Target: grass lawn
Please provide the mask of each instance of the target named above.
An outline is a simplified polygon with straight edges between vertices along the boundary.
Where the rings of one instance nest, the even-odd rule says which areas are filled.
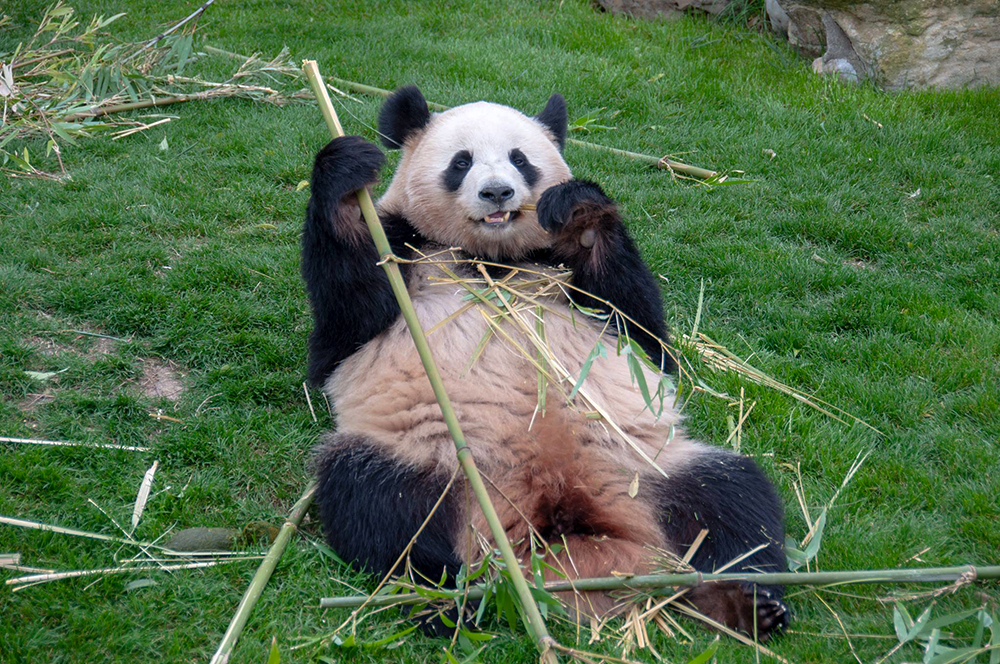
[[[752,183],[705,190],[620,158],[569,146],[565,156],[577,175],[599,181],[619,202],[647,261],[662,276],[668,319],[678,333],[690,330],[704,281],[702,331],[789,385],[843,408],[885,433],[837,422],[779,393],[729,375],[701,372],[710,386],[757,402],[742,432],[743,451],[755,455],[782,491],[790,534],[800,540],[808,530],[794,491],[797,466],[813,518],[834,494],[859,451],[871,454],[829,514],[817,564],[824,570],[1000,562],[1000,90],[887,94],[818,78],[788,48],[765,35],[695,17],[664,23],[630,21],[596,12],[585,2],[255,2],[216,2],[199,21],[198,44],[273,56],[287,43],[294,59],[316,58],[324,73],[387,88],[416,82],[429,100],[450,105],[487,98],[537,113],[554,90],[567,96],[571,120],[593,114],[607,129],[573,137],[720,169],[743,169]],[[140,479],[155,458],[160,462],[151,498],[136,535],[151,540],[170,528],[279,523],[309,480],[306,463],[319,433],[332,424],[320,401],[314,423],[302,391],[310,317],[298,270],[298,240],[309,189],[296,191],[328,135],[316,107],[221,100],[169,107],[179,119],[123,140],[88,139],[63,151],[71,182],[0,178],[0,436],[148,446],[150,453],[0,444],[0,514],[112,534],[119,531],[90,501],[127,526]],[[146,574],[156,585],[128,585],[142,575],[58,581],[15,592],[0,587],[0,662],[208,661],[257,563],[246,562],[208,569]],[[310,542],[322,539],[314,519],[291,544],[239,642],[234,662],[262,662],[275,635],[284,661],[436,661],[447,643],[413,635],[394,650],[288,649],[337,625],[347,613],[315,609],[318,597],[374,587],[374,580],[329,561]],[[793,630],[771,646],[791,662],[827,662],[876,661],[896,644],[888,586],[792,592]],[[0,552],[21,552],[24,565],[67,570],[109,566],[115,545],[0,525]],[[80,15],[129,13],[112,26],[115,36],[140,41],[194,10],[201,2],[79,0]],[[687,405],[691,433],[722,446],[736,408],[702,393]],[[29,37],[42,11],[37,0],[8,0],[2,7],[13,23],[0,31],[0,52]],[[532,662],[531,641],[495,624],[498,635],[480,655],[484,662]],[[686,662],[716,637],[687,620],[694,643],[652,635],[657,651],[671,662]],[[347,129],[372,139],[379,100],[359,96],[360,103],[336,100]],[[1000,600],[995,582],[939,599],[935,616]],[[754,662],[753,650],[725,639],[717,661]],[[361,635],[370,641],[392,633],[395,614],[381,613]],[[215,55],[195,67],[206,78],[231,69],[232,62]],[[911,643],[890,661],[918,660],[923,654]],[[43,384],[23,372],[66,370]],[[572,644],[575,631],[556,625],[555,636]],[[588,646],[582,647],[617,652],[610,639]],[[80,330],[130,340],[123,342],[65,331]],[[972,635],[972,622],[955,627],[959,637]],[[929,602],[910,602],[914,616]],[[27,144],[40,158],[45,143]]]

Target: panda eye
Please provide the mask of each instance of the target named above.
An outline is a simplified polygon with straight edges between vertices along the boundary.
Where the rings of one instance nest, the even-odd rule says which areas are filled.
[[[453,167],[460,170],[464,170],[470,167],[468,160],[460,159],[453,162]]]
[[[513,160],[513,164],[516,166],[523,166],[525,162],[524,158],[519,157],[515,157]]]

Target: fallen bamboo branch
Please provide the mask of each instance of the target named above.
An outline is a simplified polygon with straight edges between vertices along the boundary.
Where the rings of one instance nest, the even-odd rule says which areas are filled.
[[[608,153],[653,165],[657,168],[674,172],[701,179],[717,178],[718,172],[675,161],[664,157],[660,158],[650,155],[614,148],[572,138],[568,138],[566,142],[576,146]],[[330,77],[330,80],[341,86],[359,93],[388,97],[391,91],[350,81],[345,79]],[[428,102],[428,107],[435,111],[447,111],[449,107],[439,104]]]
[[[216,565],[258,559],[256,556],[236,558],[225,558],[217,560],[161,565],[125,565],[117,567],[41,573],[9,579],[5,580],[5,585],[15,586],[14,591],[30,585],[60,580],[99,575],[103,576],[131,572],[158,571],[170,571],[211,567]]]
[[[684,175],[701,179],[710,179],[719,176],[718,172],[694,166],[663,157],[659,158],[654,156],[610,147],[568,137],[567,142],[579,147],[608,153],[649,164],[659,169],[666,170]],[[376,96],[387,97],[391,95],[392,91],[336,77],[329,77],[328,80],[355,92]],[[205,46],[204,51],[237,59],[249,59],[245,56],[211,46]],[[448,106],[432,102],[427,102],[428,108],[434,111],[441,112],[449,110]]]
[[[551,638],[502,525],[492,504],[448,396],[410,298],[398,264],[388,258],[393,255],[370,195],[365,188],[356,192],[361,211],[381,258],[382,264],[424,367],[445,421],[455,444],[456,455],[489,525],[491,533],[506,565],[520,602],[526,626],[540,653],[542,662],[559,662],[555,652],[546,645]],[[315,61],[307,60],[303,62],[303,70],[315,94],[325,121],[334,137],[344,136],[344,132],[331,102]]]
[[[288,517],[264,558],[238,605],[235,613],[216,651],[211,660],[211,664],[224,664],[228,661],[251,612],[264,589],[292,536],[297,529],[314,498],[316,485],[312,484],[293,506]]]
[[[36,439],[30,439],[0,436],[0,443],[30,444],[34,445],[51,446],[80,447],[102,449],[107,449],[127,451],[147,452],[151,449],[146,447],[93,443],[80,443],[61,441],[55,441]]]
[[[945,567],[802,573],[796,572],[766,573],[692,573],[586,578],[544,584],[545,590],[551,592],[598,591],[652,589],[671,589],[677,587],[692,587],[707,583],[734,581],[750,582],[765,585],[837,585],[861,583],[930,583],[962,581],[968,583],[979,580],[1000,579],[1000,566],[965,566]],[[367,605],[374,607],[393,605],[421,604],[435,599],[419,593],[398,593],[374,598]],[[367,595],[342,597],[321,598],[320,608],[345,608],[357,606],[369,599]],[[470,600],[480,600],[485,593],[482,587],[468,588],[466,596]],[[435,595],[440,595],[441,589],[434,588]]]

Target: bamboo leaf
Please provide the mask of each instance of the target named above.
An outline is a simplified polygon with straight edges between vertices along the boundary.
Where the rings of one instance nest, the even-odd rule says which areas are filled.
[[[129,592],[143,588],[159,585],[156,580],[149,578],[135,580],[125,585],[124,590],[125,592]]]
[[[979,613],[981,610],[979,607],[972,609],[939,617],[926,623],[923,627],[922,633],[927,633],[935,629],[941,628],[955,623]]]
[[[820,548],[828,510],[824,509],[820,516],[814,524],[813,532],[813,536],[804,550],[807,560],[810,561],[818,554]]]
[[[273,636],[268,655],[267,664],[280,664],[280,653],[278,649],[277,644],[276,636]]]
[[[607,357],[605,348],[599,339],[581,367],[579,378],[569,396],[569,399],[572,400],[582,386],[589,372],[594,361],[599,357]]]
[[[899,643],[906,643],[909,639],[909,632],[912,625],[912,621],[909,617],[904,607],[900,604],[896,603],[893,613],[893,622],[896,635]]]
[[[929,664],[932,658],[937,654],[937,650],[940,638],[940,630],[935,628],[931,630],[930,636],[925,646],[925,652],[923,660],[924,664]]]
[[[982,649],[967,647],[951,649],[928,660],[925,660],[926,664],[953,664],[959,662],[968,662],[976,655],[982,652]],[[992,655],[991,657],[991,664],[992,664]]]
[[[151,487],[158,465],[158,461],[154,461],[152,465],[145,473],[135,500],[132,516],[132,531],[134,532],[140,520],[148,499]]]
[[[977,616],[977,624],[972,643],[972,646],[977,648],[982,646],[986,627],[989,619],[988,614],[984,609],[979,609]]]
[[[58,371],[38,372],[40,371],[24,371],[23,373],[30,378],[43,382],[48,381],[54,377],[68,370],[68,367]]]
[[[719,647],[719,640],[717,638],[701,653],[692,659],[688,661],[688,664],[706,664],[715,654]]]
[[[629,485],[628,489],[628,493],[629,497],[634,499],[638,493],[639,487],[639,475],[637,471],[636,471],[632,480]]]
[[[1000,664],[1000,621],[997,614],[994,610],[990,615],[991,622],[989,626],[991,631],[991,636],[990,645],[991,651],[989,664]]]

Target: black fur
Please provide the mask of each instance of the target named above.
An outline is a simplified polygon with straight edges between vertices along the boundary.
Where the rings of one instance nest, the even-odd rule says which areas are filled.
[[[663,312],[663,307],[658,283],[643,260],[620,218],[613,202],[596,183],[583,180],[572,180],[545,190],[537,204],[538,221],[549,233],[558,233],[572,217],[575,209],[582,204],[606,209],[607,218],[601,231],[604,235],[605,249],[601,263],[595,266],[592,261],[586,259],[586,253],[575,248],[562,256],[573,270],[573,285],[612,303],[659,339],[669,342]],[[676,364],[670,356],[662,352],[659,343],[653,338],[639,330],[631,330],[627,332],[646,352],[654,362],[661,363],[664,371],[676,370]],[[574,299],[581,305],[602,310],[606,309],[599,301],[575,292]]]
[[[752,460],[734,453],[718,450],[699,456],[691,465],[671,473],[668,479],[656,479],[655,489],[661,511],[660,522],[669,541],[679,553],[685,552],[703,528],[710,531],[690,562],[696,570],[710,572],[763,543],[769,545],[728,570],[733,572],[740,571],[782,572],[788,569],[783,549],[784,535],[782,505],[771,483]],[[781,597],[781,587],[768,587],[772,596]]]
[[[549,99],[545,107],[542,112],[534,117],[550,130],[561,152],[564,148],[566,140],[568,121],[567,109],[565,99],[559,94],[553,94]]]
[[[419,89],[412,85],[400,88],[387,99],[380,112],[378,122],[378,128],[384,146],[391,149],[400,149],[410,135],[426,126],[431,118],[429,109],[426,101]]]
[[[346,560],[380,576],[385,575],[428,515],[449,481],[447,475],[416,470],[380,454],[362,437],[335,440],[319,450],[316,460],[318,483],[316,496],[325,533],[333,549]],[[459,528],[458,491],[453,487],[415,542],[410,554],[410,561],[414,569],[436,584],[445,570],[452,584],[462,564],[453,551]]]
[[[529,188],[532,188],[538,181],[540,174],[538,170],[520,149],[516,148],[510,152],[509,158],[511,162],[518,170],[522,175]]]
[[[302,240],[302,272],[313,310],[314,326],[309,342],[308,379],[315,385],[321,384],[341,362],[389,326],[399,316],[399,309],[384,271],[378,264],[379,256],[364,227],[346,227],[340,211],[346,197],[375,180],[384,158],[378,148],[358,137],[349,136],[335,139],[317,155],[313,173],[312,190]],[[394,252],[405,258],[412,254],[404,245],[408,242],[418,245],[423,239],[402,217],[387,217],[382,222]]]
[[[442,175],[442,182],[446,190],[453,193],[457,191],[460,187],[473,162],[473,155],[467,150],[461,150],[454,155],[448,167]]]

